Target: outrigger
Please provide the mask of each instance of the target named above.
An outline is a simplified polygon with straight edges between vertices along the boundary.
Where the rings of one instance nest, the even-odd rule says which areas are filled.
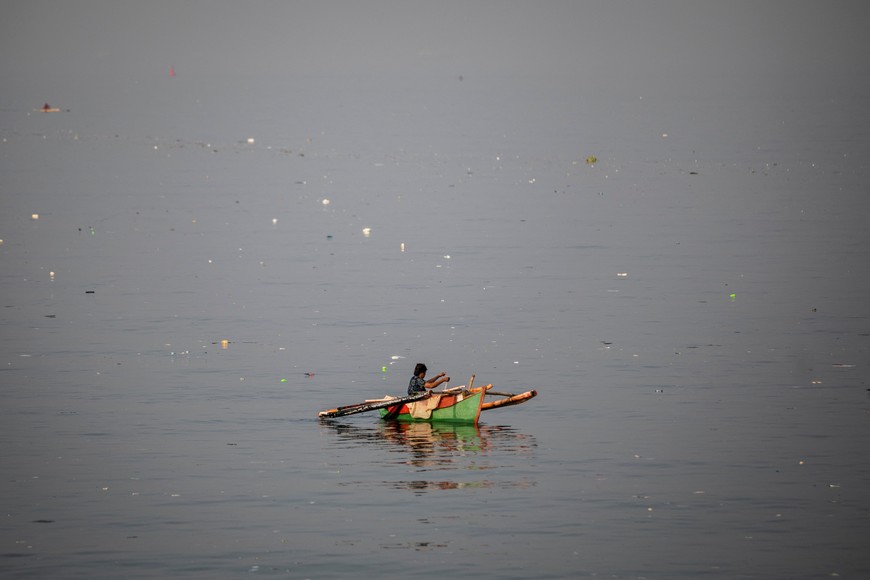
[[[320,418],[334,418],[372,411],[379,411],[382,419],[410,422],[445,422],[477,425],[481,411],[521,404],[538,395],[535,389],[516,394],[492,391],[492,384],[481,387],[473,387],[474,374],[468,384],[439,391],[431,391],[400,397],[387,397],[380,399],[371,399],[358,403],[318,412]],[[489,401],[485,401],[486,396],[497,396],[502,398]]]

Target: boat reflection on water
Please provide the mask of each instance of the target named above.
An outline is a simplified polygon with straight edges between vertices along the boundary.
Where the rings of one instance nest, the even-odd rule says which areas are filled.
[[[526,466],[536,452],[537,444],[533,436],[521,433],[511,427],[486,425],[460,425],[441,423],[380,421],[370,427],[329,420],[320,423],[335,436],[335,447],[345,449],[366,446],[369,451],[380,448],[385,452],[372,462],[379,465],[400,467],[400,471],[380,469],[379,474],[396,473],[406,477],[409,471],[421,476],[410,480],[378,481],[379,485],[411,491],[418,494],[428,491],[475,488],[523,488],[535,486],[534,478]],[[438,478],[422,476],[432,472],[439,472]],[[342,485],[360,485],[365,482],[354,481]],[[480,480],[481,473],[492,475]]]

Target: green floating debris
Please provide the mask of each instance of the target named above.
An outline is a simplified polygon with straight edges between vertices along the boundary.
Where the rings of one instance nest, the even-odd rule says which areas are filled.
[[[730,301],[733,302],[736,300],[736,295],[735,293],[731,293],[729,296]]]

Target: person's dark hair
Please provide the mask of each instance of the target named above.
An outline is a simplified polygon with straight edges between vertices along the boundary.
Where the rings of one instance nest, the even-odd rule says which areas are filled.
[[[419,376],[420,373],[424,373],[428,370],[427,369],[426,365],[422,363],[417,363],[414,370],[414,376]]]

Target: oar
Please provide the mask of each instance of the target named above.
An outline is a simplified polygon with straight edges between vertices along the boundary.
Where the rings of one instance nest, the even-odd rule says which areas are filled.
[[[418,394],[379,401],[359,403],[319,412],[317,416],[324,417],[337,417],[370,411],[402,404],[425,398],[429,393],[420,393]]]
[[[447,393],[454,392],[452,391],[466,390],[470,391],[472,387],[474,380],[475,376],[473,373],[468,384],[469,385],[461,385],[454,387],[446,388],[439,392]]]

